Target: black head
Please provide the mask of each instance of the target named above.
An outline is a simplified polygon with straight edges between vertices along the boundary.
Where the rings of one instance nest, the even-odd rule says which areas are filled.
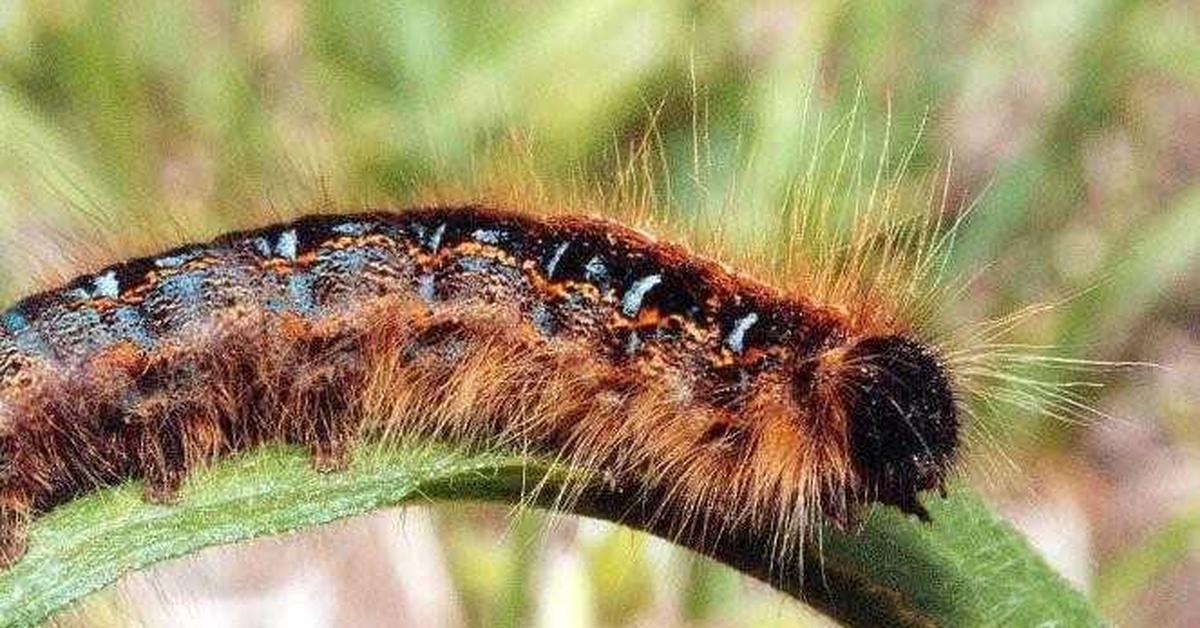
[[[905,335],[866,337],[851,345],[843,357],[839,371],[845,413],[852,461],[859,476],[867,499],[892,504],[924,518],[928,516],[915,497],[918,492],[941,486],[958,447],[959,422],[953,392],[945,369],[929,348]]]

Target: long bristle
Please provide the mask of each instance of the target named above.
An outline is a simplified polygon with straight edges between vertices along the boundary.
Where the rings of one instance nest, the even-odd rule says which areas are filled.
[[[558,490],[559,504],[578,498],[592,481],[631,482],[693,547],[716,543],[726,534],[750,532],[768,540],[780,561],[796,559],[825,523],[845,525],[866,502],[885,499],[920,512],[913,500],[865,483],[860,461],[852,459],[848,400],[870,393],[870,388],[837,374],[874,368],[878,356],[840,361],[821,357],[829,347],[814,349],[830,382],[814,387],[804,412],[818,418],[799,421],[790,379],[744,393],[740,414],[679,401],[686,384],[669,379],[639,381],[570,342],[548,344],[530,335],[519,310],[496,303],[434,311],[407,296],[357,302],[350,313],[315,322],[250,310],[180,336],[193,343],[146,355],[104,354],[104,367],[61,372],[37,371],[37,400],[21,399],[37,418],[7,418],[0,431],[40,447],[21,458],[46,461],[45,468],[22,468],[10,453],[0,459],[11,467],[0,478],[39,477],[0,495],[0,527],[17,528],[32,514],[78,492],[140,474],[148,478],[152,499],[169,500],[187,472],[219,456],[275,439],[302,443],[312,448],[318,467],[337,470],[361,438],[400,442],[449,441],[466,447],[534,453],[584,474]],[[680,211],[678,196],[660,176],[671,170],[653,121],[622,156],[611,179],[556,184],[538,174],[519,139],[509,146],[504,168],[454,185],[427,186],[415,197],[418,205],[503,207],[537,223],[586,214],[608,217],[588,229],[605,229],[704,268],[708,256],[737,271],[729,280],[751,292],[766,289],[799,308],[836,320],[843,345],[864,338],[910,337],[921,340],[946,370],[963,413],[977,418],[965,437],[994,447],[991,407],[999,405],[1067,420],[1104,418],[1077,389],[1099,370],[1129,366],[1067,358],[1003,341],[1015,326],[1043,310],[1038,306],[948,333],[938,329],[939,311],[970,283],[945,276],[949,255],[975,204],[950,210],[949,174],[930,178],[923,194],[913,194],[906,178],[916,143],[892,166],[889,131],[874,161],[852,115],[817,133],[807,168],[790,185],[778,219],[791,227],[783,252],[759,244],[734,250],[721,247],[730,234],[704,226],[726,224],[742,202],[736,180],[721,194],[703,182],[703,138],[697,137],[690,164],[703,207]],[[172,389],[142,403],[123,443],[107,443],[91,432],[72,433],[68,439],[22,437],[31,421],[53,431],[59,418],[126,413],[120,395],[153,368],[169,369],[188,362],[201,365],[219,384],[193,405]],[[84,270],[164,248],[162,231],[111,230],[83,254]],[[253,228],[311,213],[351,216],[359,207],[333,204],[323,193],[319,202],[279,205],[246,217],[240,228]],[[184,221],[167,227],[176,243],[200,241],[215,234]],[[1047,371],[1082,373],[1085,380],[1064,382],[1044,376]],[[926,455],[936,457],[918,427],[908,426]],[[1017,367],[1042,366],[1042,375],[1021,375]],[[922,489],[943,477],[905,480]],[[51,285],[63,283],[68,271],[56,267]],[[697,217],[690,226],[671,218],[681,213]],[[73,389],[62,377],[87,374]],[[456,351],[454,360],[438,359],[438,351]],[[415,357],[406,353],[414,342],[422,348]]]

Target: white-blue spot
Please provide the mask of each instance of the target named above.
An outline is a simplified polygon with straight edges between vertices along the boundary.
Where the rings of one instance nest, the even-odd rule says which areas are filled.
[[[144,326],[143,318],[139,311],[129,306],[125,306],[115,310],[114,315],[115,323],[113,328],[119,337],[127,338],[148,349],[154,345],[154,341]]]
[[[269,243],[264,237],[257,237],[250,241],[256,250],[264,257],[271,257],[271,248]]]
[[[589,260],[585,266],[585,277],[588,281],[595,282],[603,282],[607,277],[607,268],[600,256],[595,256]]]
[[[41,355],[50,355],[50,350],[37,330],[30,326],[29,322],[21,312],[14,310],[10,310],[3,315],[3,325],[12,336],[14,344],[22,351],[26,353]]]
[[[758,315],[754,312],[749,313],[735,322],[734,326],[726,340],[726,345],[735,353],[741,353],[744,349],[745,334],[758,320]]]
[[[432,252],[436,253],[440,247],[441,241],[445,232],[446,227],[445,223],[441,223],[435,230],[429,239],[429,246]]]
[[[281,233],[276,244],[275,249],[276,254],[284,258],[291,260],[295,260],[297,255],[298,241],[297,231],[293,229]]]
[[[637,352],[641,345],[641,339],[639,335],[636,331],[631,331],[626,341],[624,348],[626,355],[632,356]]]
[[[184,272],[167,276],[157,287],[157,291],[165,298],[174,303],[190,307],[198,306],[202,295],[204,272]]]
[[[154,260],[155,266],[162,268],[172,268],[180,266],[188,261],[192,260],[198,256],[198,252],[182,253],[177,255],[161,257]]]
[[[531,309],[531,321],[537,331],[544,336],[550,336],[553,332],[553,318],[549,309],[542,302],[536,302]]]
[[[417,292],[420,297],[427,302],[433,302],[435,299],[435,294],[434,277],[430,274],[419,276]]]
[[[477,241],[489,244],[498,244],[502,238],[503,234],[501,231],[497,230],[480,228],[475,230],[471,236]]]
[[[293,308],[298,312],[303,314],[308,313],[317,308],[313,298],[312,289],[312,277],[307,273],[292,273],[288,275],[287,288],[287,297]]]
[[[115,298],[119,296],[119,291],[120,287],[114,271],[110,271],[102,275],[95,277],[93,281],[94,291],[93,296],[100,297]]]
[[[67,292],[66,294],[69,298],[81,301],[91,300],[91,294],[87,290],[80,288],[76,288]]]
[[[636,280],[622,298],[622,304],[621,306],[623,314],[628,317],[634,317],[639,311],[645,295],[662,281],[662,276],[658,274],[653,274]]]
[[[362,250],[357,249],[353,250],[325,250],[318,254],[319,265],[316,272],[334,272],[349,275],[361,274],[368,263],[368,255]]]
[[[369,232],[373,225],[369,223],[354,221],[335,225],[330,229],[334,232],[347,235],[359,236]]]
[[[557,247],[547,265],[547,279],[552,279],[557,266],[570,245],[570,242],[565,242]]]
[[[494,262],[486,258],[476,257],[465,257],[458,260],[457,265],[463,270],[467,272],[488,272],[494,266]]]
[[[83,307],[77,309],[64,311],[56,316],[52,333],[61,338],[81,338],[82,342],[71,342],[65,347],[66,351],[75,354],[81,352],[85,353],[92,348],[105,346],[113,341],[109,330],[104,324],[99,313],[91,307]]]
[[[28,322],[24,315],[18,311],[12,310],[4,314],[3,322],[6,329],[13,334],[18,333],[28,327]]]

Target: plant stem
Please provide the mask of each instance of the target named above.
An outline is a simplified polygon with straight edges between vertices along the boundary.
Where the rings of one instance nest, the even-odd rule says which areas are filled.
[[[41,517],[31,529],[29,554],[0,576],[0,626],[35,625],[60,609],[132,571],[209,546],[292,531],[388,507],[454,499],[553,506],[565,472],[528,458],[499,454],[470,454],[442,447],[362,445],[347,472],[316,474],[300,450],[273,446],[221,462],[190,477],[176,506],[143,504],[137,482],[90,494]],[[1019,535],[993,515],[967,489],[958,488],[946,499],[928,499],[932,525],[912,520],[891,509],[875,508],[859,531],[849,534],[824,531],[819,553],[814,549],[794,565],[775,562],[768,541],[728,536],[693,549],[767,582],[849,625],[1034,625],[1054,620],[1069,625],[1101,624],[1085,600],[1042,562]],[[671,539],[675,524],[669,517],[650,517],[649,502],[635,493],[596,488],[560,504],[567,512],[618,522]]]

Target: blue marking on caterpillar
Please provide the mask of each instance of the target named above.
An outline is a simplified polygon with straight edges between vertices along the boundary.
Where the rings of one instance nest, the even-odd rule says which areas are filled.
[[[270,244],[264,237],[257,237],[249,242],[262,257],[270,257],[272,253]]]
[[[123,306],[113,311],[114,320],[113,329],[117,337],[130,340],[142,347],[147,349],[153,347],[155,341],[148,331],[144,323],[144,318],[138,310],[130,306]]]
[[[312,277],[309,273],[295,272],[288,275],[287,290],[289,300],[294,310],[302,314],[310,313],[317,309],[312,290]]]
[[[589,260],[585,266],[585,277],[589,282],[598,283],[606,281],[608,277],[608,271],[603,259],[599,256],[594,256]]]
[[[189,261],[193,260],[199,256],[199,252],[194,251],[176,255],[161,257],[154,260],[154,264],[160,268],[173,268],[178,267]]]
[[[16,310],[10,310],[4,314],[3,323],[7,331],[15,335],[28,328],[29,324],[23,314]]]
[[[91,306],[77,307],[65,306],[52,308],[39,314],[39,320],[44,321],[45,332],[41,337],[60,359],[73,359],[112,344],[115,340],[111,330],[105,323],[100,313]]]
[[[553,317],[548,307],[543,303],[539,301],[533,304],[530,314],[531,321],[535,329],[543,336],[550,336],[553,332]]]
[[[280,234],[275,247],[276,254],[288,260],[295,260],[297,256],[298,240],[296,229],[290,229]]]
[[[120,286],[114,271],[108,271],[108,272],[98,276],[93,279],[94,290],[93,295],[95,297],[118,298]]]
[[[202,281],[205,274],[201,271],[191,271],[170,275],[163,279],[156,287],[156,291],[172,302],[189,307],[193,307],[199,304],[202,293]]]
[[[87,301],[91,300],[92,296],[87,290],[80,288],[75,288],[65,293],[65,297],[78,301]]]
[[[629,335],[626,341],[624,349],[626,355],[631,356],[635,354],[641,346],[641,339],[637,331],[630,331]]]
[[[362,250],[340,249],[322,250],[318,256],[319,265],[318,270],[324,270],[327,265],[336,268],[335,272],[349,274],[358,274],[366,267],[368,260],[368,253]]]
[[[370,231],[374,225],[366,222],[355,221],[353,222],[341,223],[336,225],[331,228],[333,232],[346,235],[359,236],[363,235]]]
[[[433,275],[429,274],[419,276],[418,281],[417,294],[425,301],[430,303],[434,302],[436,298],[434,280]]]
[[[740,354],[744,349],[744,341],[746,332],[758,321],[758,315],[754,312],[749,313],[735,322],[734,326],[726,340],[726,345],[735,353]]]
[[[469,272],[489,272],[495,264],[491,259],[469,256],[457,260],[458,267],[464,271]]]
[[[547,264],[546,271],[547,279],[552,279],[558,264],[570,245],[570,242],[565,242],[557,247],[553,255]]]
[[[446,224],[442,222],[429,237],[428,245],[432,252],[436,253],[440,247],[441,242],[446,228]]]
[[[39,355],[50,355],[49,349],[44,340],[36,329],[32,328],[24,315],[19,311],[14,309],[5,313],[3,317],[3,324],[6,330],[10,333],[17,348],[25,353]]]
[[[477,241],[489,244],[498,244],[501,240],[504,234],[501,231],[493,229],[484,229],[480,228],[475,230],[471,237]]]
[[[632,318],[640,311],[642,302],[647,294],[656,286],[660,284],[662,280],[662,276],[658,274],[653,274],[636,280],[623,297],[621,306],[622,312],[625,316]]]

